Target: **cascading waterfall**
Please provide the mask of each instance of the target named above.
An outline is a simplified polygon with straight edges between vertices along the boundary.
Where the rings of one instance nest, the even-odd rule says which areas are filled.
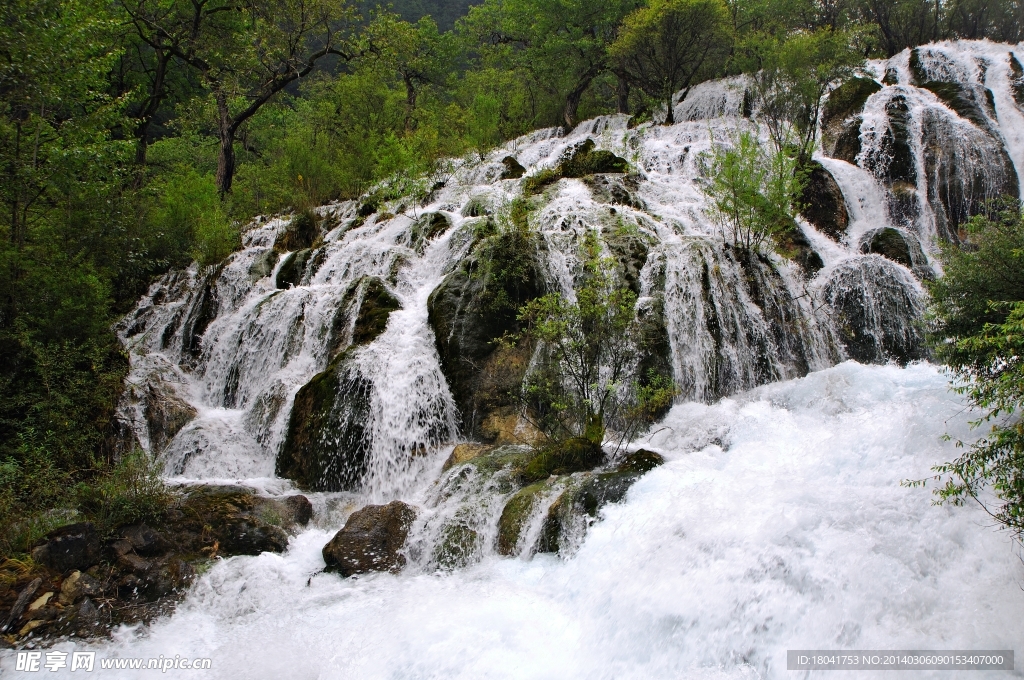
[[[960,406],[941,395],[942,380],[931,367],[832,367],[850,358],[869,364],[921,359],[922,277],[940,238],[956,238],[958,225],[988,198],[1017,191],[1018,168],[1024,167],[1024,115],[1012,47],[987,43],[943,43],[870,65],[878,89],[844,119],[860,149],[848,157],[815,156],[838,186],[851,220],[837,239],[801,219],[798,223],[820,265],[810,269],[778,255],[741,252],[723,242],[702,189],[702,154],[753,125],[743,78],[704,83],[676,105],[676,126],[630,125],[627,116],[601,116],[568,132],[541,130],[511,142],[483,158],[454,161],[426,200],[406,198],[371,207],[351,201],[318,208],[321,232],[300,247],[289,244],[290,216],[258,221],[244,235],[243,248],[217,267],[169,272],[117,327],[133,362],[121,416],[133,424],[139,444],[165,461],[167,475],[182,481],[232,481],[280,491],[291,483],[275,478],[275,460],[287,442],[297,394],[340,365],[362,392],[359,438],[367,453],[357,486],[339,508],[314,493],[320,524],[297,537],[286,557],[235,558],[212,569],[178,615],[159,625],[146,645],[163,653],[171,637],[206,651],[237,643],[232,654],[268,656],[241,632],[226,643],[198,640],[182,628],[264,624],[265,589],[279,587],[331,625],[297,645],[317,650],[297,665],[348,677],[553,676],[654,677],[718,666],[722,677],[783,677],[782,665],[765,647],[798,637],[809,645],[885,646],[899,616],[913,617],[921,600],[938,612],[943,585],[955,581],[964,545],[916,560],[902,549],[905,506],[913,520],[966,532],[966,509],[935,519],[923,495],[886,490],[902,475],[919,477],[937,457],[935,413]],[[464,466],[440,471],[460,433],[458,408],[442,366],[428,309],[430,296],[471,254],[477,229],[502,216],[522,190],[519,179],[502,179],[502,158],[511,155],[531,174],[557,166],[565,153],[588,139],[632,164],[632,176],[562,179],[549,188],[532,217],[545,289],[571,295],[583,236],[591,231],[633,277],[641,308],[658,312],[667,340],[667,361],[681,396],[670,415],[643,443],[670,459],[666,468],[644,478],[625,504],[606,509],[607,527],[562,531],[563,556],[508,561],[495,556],[498,517],[514,489]],[[317,578],[306,592],[299,585],[321,566],[318,550],[357,504],[403,498],[421,507],[407,547],[411,572],[428,575],[444,563],[465,573],[435,580],[384,576],[349,583]],[[915,580],[915,595],[894,601],[894,621],[870,603],[841,621],[821,609],[850,587],[867,586],[876,604],[891,596],[887,577],[873,583],[846,567],[830,575],[859,492],[868,490],[878,503],[868,518],[881,543],[859,547],[867,573],[883,574],[895,561]],[[350,624],[375,612],[382,597],[424,613],[383,612],[377,633],[412,627],[451,594],[455,633],[472,639],[461,646],[428,623],[419,661],[386,644],[359,646]],[[543,648],[543,673],[496,671],[507,657],[486,658],[478,632],[486,623],[469,612],[493,595],[513,609],[494,620],[516,633],[502,643],[514,657]],[[775,498],[779,527],[765,539],[726,520],[734,499],[713,490],[723,472],[736,493]],[[712,597],[717,614],[687,595],[676,610],[653,599],[672,559],[697,586],[711,588],[723,567],[727,584]],[[971,535],[989,584],[1006,598],[995,606],[991,632],[1008,616],[1010,567],[998,561],[995,541]],[[828,520],[784,505],[796,491],[772,466],[795,473],[821,496],[833,481],[843,487],[840,500],[821,499]],[[395,302],[384,327],[365,342],[354,337],[372,288]],[[534,554],[557,485],[539,501],[511,553],[527,559]],[[943,623],[967,610],[958,604],[945,619],[937,613],[919,630],[968,646],[977,640]],[[909,260],[873,250],[872,235],[887,228],[905,237]],[[622,630],[574,628],[573,618],[621,615]],[[454,556],[437,552],[453,532],[472,532],[471,551]],[[872,418],[901,438],[888,457],[870,425]],[[552,647],[548,636],[595,656],[582,666]],[[842,428],[835,461],[811,454],[832,442],[829,427]],[[320,658],[339,639],[351,662]],[[617,540],[635,557],[601,561]],[[617,584],[612,568],[638,573],[637,585]],[[676,501],[695,493],[709,502],[683,501],[678,527],[672,522]],[[857,436],[874,441],[867,462],[858,457]],[[424,640],[432,635],[452,646],[446,658]],[[761,470],[763,483],[742,474],[744,464]],[[930,401],[918,411],[912,402],[922,394]],[[686,589],[676,575],[664,587]],[[560,620],[537,623],[549,610]],[[921,576],[934,568],[938,585]],[[544,576],[560,585],[537,585]]]

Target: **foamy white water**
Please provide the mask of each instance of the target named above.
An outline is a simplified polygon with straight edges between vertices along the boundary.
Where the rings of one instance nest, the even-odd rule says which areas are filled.
[[[766,386],[711,405],[677,405],[646,446],[662,452],[670,462],[641,478],[621,504],[607,506],[573,559],[543,555],[528,559],[488,557],[473,567],[451,573],[378,574],[352,579],[317,572],[324,565],[319,552],[338,526],[311,529],[294,538],[286,554],[227,558],[205,573],[175,614],[148,628],[123,628],[108,642],[89,645],[67,642],[60,649],[95,649],[100,657],[212,657],[206,678],[806,678],[785,670],[786,649],[989,649],[1018,647],[1024,633],[1024,568],[1010,536],[994,529],[981,509],[934,507],[930,490],[902,488],[900,480],[927,476],[931,465],[956,454],[940,435],[969,436],[968,415],[936,366],[865,366],[850,362],[802,378]],[[952,673],[891,674],[891,678],[954,677]],[[104,677],[138,678],[154,674],[110,671]],[[987,672],[984,677],[1021,677],[1019,672]],[[5,653],[0,668],[13,669],[13,655]]]

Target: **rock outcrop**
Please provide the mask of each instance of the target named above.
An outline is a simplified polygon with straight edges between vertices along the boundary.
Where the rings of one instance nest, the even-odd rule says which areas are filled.
[[[344,526],[322,550],[328,571],[335,571],[346,577],[358,574],[380,571],[400,571],[407,561],[401,552],[416,514],[412,507],[400,501],[393,501],[385,506],[369,505],[352,514]]]

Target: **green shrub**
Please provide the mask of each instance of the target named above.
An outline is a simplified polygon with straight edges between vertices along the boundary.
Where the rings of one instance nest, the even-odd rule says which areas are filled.
[[[964,247],[945,245],[941,255],[946,275],[931,285],[933,322],[932,338],[937,356],[950,367],[956,392],[966,395],[969,405],[981,414],[971,425],[975,428],[985,428],[983,436],[973,443],[956,442],[965,452],[954,461],[933,467],[938,502],[956,505],[977,501],[999,524],[1024,537],[1024,420],[1020,419],[1024,402],[1024,216],[1017,201],[1004,201],[991,207],[990,215],[974,217],[968,225]],[[994,492],[994,502],[984,498],[986,488]],[[907,481],[907,485],[923,485],[927,480]]]
[[[136,449],[125,456],[106,472],[95,479],[78,485],[76,491],[80,511],[91,519],[101,531],[109,532],[124,524],[158,519],[171,501],[172,497],[161,477],[162,466],[141,449]]]

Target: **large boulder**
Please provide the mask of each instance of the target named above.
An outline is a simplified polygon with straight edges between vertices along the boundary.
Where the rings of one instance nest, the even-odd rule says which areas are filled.
[[[860,247],[861,252],[877,254],[906,267],[912,271],[921,279],[934,279],[934,272],[929,264],[918,239],[911,233],[890,227],[885,227],[868,232],[862,239]]]
[[[801,215],[818,230],[837,242],[842,241],[850,222],[850,215],[841,189],[829,171],[819,163],[813,161],[808,168],[807,179],[801,198]]]
[[[363,375],[353,360],[353,349],[336,357],[325,371],[317,375],[301,388],[295,397],[285,440],[276,462],[276,474],[295,481],[301,487],[316,491],[356,490],[360,486],[366,469],[371,443],[366,427],[371,403],[372,383]]]
[[[82,522],[61,527],[50,532],[44,538],[31,552],[33,560],[58,572],[73,570],[85,570],[99,562],[101,557],[101,539],[92,522]]]
[[[878,255],[869,256],[845,260],[829,273],[822,285],[822,297],[830,307],[848,356],[863,363],[882,363],[893,361],[902,364],[927,357],[922,324],[925,308],[921,291],[913,276],[905,269]]]
[[[312,378],[295,396],[285,440],[276,460],[276,474],[296,481],[302,487],[319,491],[355,490],[359,487],[365,472],[371,443],[366,427],[373,384],[361,371],[355,357],[359,347],[375,340],[386,328],[390,314],[401,305],[378,277],[363,277],[350,288],[353,305],[343,302],[331,332],[329,351],[333,354],[350,339],[351,343],[348,349],[334,357],[326,369]],[[359,300],[358,311],[353,311],[354,300]],[[350,326],[348,314],[355,314]]]
[[[401,553],[416,513],[412,507],[400,501],[393,501],[386,505],[369,505],[352,514],[344,526],[323,549],[322,553],[328,571],[335,571],[344,576],[380,571],[399,572],[406,562],[405,556]]]
[[[509,393],[519,384],[529,365],[532,348],[526,341],[512,347],[494,342],[507,334],[519,332],[518,311],[524,303],[543,294],[543,279],[537,255],[538,242],[532,234],[514,231],[490,235],[480,240],[458,269],[448,275],[428,299],[428,318],[434,334],[442,369],[462,419],[462,431],[468,436],[485,438],[480,428],[491,412],[514,405]]]

